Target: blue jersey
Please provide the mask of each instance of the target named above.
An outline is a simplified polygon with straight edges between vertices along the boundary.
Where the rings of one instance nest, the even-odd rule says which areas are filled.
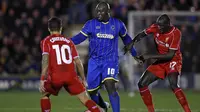
[[[90,58],[93,58],[96,62],[100,64],[106,62],[111,62],[118,63],[118,40],[119,36],[123,38],[125,35],[126,37],[127,30],[123,22],[117,19],[111,17],[108,22],[101,22],[96,19],[93,19],[86,22],[81,31],[82,34],[88,37],[89,41],[89,54]]]

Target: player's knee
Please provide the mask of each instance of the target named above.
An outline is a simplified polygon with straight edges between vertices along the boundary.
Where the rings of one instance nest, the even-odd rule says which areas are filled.
[[[176,71],[175,73],[169,74],[168,77],[169,82],[170,86],[171,89],[174,90],[178,88],[179,88],[178,81],[178,73]]]
[[[170,88],[173,90],[177,89],[178,88],[179,88],[178,84],[174,83],[170,83]]]
[[[115,86],[107,85],[105,85],[108,95],[111,95],[115,97],[117,93],[117,90]]]
[[[111,95],[115,93],[117,91],[115,89],[111,89],[106,91],[109,93],[107,94]]]
[[[41,100],[42,99],[48,99],[50,98],[46,96],[42,96]]]
[[[76,95],[83,104],[85,104],[85,102],[89,100],[89,98],[86,91],[81,93],[77,95]]]
[[[113,94],[117,91],[115,87],[107,87],[106,89],[109,95],[112,94]]]
[[[110,86],[107,86],[106,89],[109,95],[113,94],[117,91],[115,87],[114,85],[114,87]]]
[[[107,89],[108,94],[112,94],[116,92],[117,90],[115,86],[115,81],[111,80],[107,80],[103,83],[105,84],[106,91]]]
[[[50,95],[50,93],[42,93],[42,98],[40,99],[49,99]]]
[[[140,81],[139,80],[138,85],[139,88],[143,88],[144,87],[149,85],[145,83],[146,82]]]

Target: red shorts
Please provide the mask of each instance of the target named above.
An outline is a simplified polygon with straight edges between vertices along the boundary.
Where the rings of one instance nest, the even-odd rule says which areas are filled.
[[[66,91],[67,91],[72,95],[77,95],[85,91],[86,90],[84,86],[81,82],[77,75],[75,74],[72,75],[71,73],[70,76],[66,77],[59,78],[53,79],[52,76],[50,80],[50,77],[44,84],[44,85],[46,92],[48,92],[49,93],[57,96],[61,88],[64,87]],[[66,76],[67,74],[60,75],[59,73],[60,76]],[[54,75],[56,75],[55,73]]]
[[[175,72],[179,72],[177,73],[181,74],[182,62],[180,61],[175,61],[171,60],[173,61],[162,63],[160,63],[156,62],[151,65],[147,68],[148,71],[152,73],[158,77],[163,79],[168,75],[171,73]]]

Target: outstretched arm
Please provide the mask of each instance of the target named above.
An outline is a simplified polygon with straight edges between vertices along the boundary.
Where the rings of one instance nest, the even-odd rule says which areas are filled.
[[[138,33],[132,41],[131,43],[133,43],[133,44],[138,42],[144,37],[148,35],[143,31],[139,33]]]
[[[89,35],[91,34],[91,29],[92,31],[91,26],[91,22],[93,21],[90,20],[88,21],[87,21],[80,32],[81,33],[79,33],[73,37],[71,39],[75,45],[79,44],[85,40],[86,40]]]
[[[135,38],[129,43],[124,45],[126,45],[124,48],[124,54],[125,54],[129,51],[131,50],[132,52],[133,45],[138,42],[144,37],[147,36],[145,32],[143,31],[139,33],[135,36]]]
[[[125,45],[129,45],[127,44],[131,43],[131,41],[132,41],[130,36],[127,34],[123,37],[121,37],[124,44]],[[136,56],[137,54],[137,53],[134,47],[132,47],[131,50],[131,54],[132,56]]]
[[[167,54],[145,54],[140,57],[142,60],[153,59],[155,59],[167,61],[171,60],[175,54],[176,50],[171,50],[171,48]]]
[[[71,39],[75,45],[79,44],[88,38],[87,37],[87,36],[80,32],[81,33],[79,33],[73,37]]]

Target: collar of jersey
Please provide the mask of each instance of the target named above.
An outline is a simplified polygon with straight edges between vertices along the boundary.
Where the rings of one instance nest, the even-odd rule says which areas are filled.
[[[108,24],[110,22],[108,21],[106,22],[101,22],[104,24]]]
[[[163,33],[166,35],[172,33],[175,29],[175,27],[173,25],[169,32]]]
[[[110,20],[110,17],[109,20],[106,22],[101,22],[104,24],[108,24]]]

